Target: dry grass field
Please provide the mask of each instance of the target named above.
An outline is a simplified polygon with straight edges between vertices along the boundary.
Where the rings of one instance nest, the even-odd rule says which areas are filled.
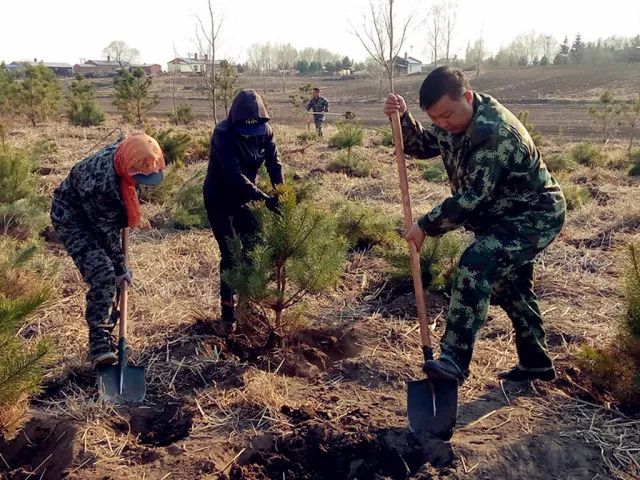
[[[613,139],[605,148],[610,163],[600,167],[581,166],[559,174],[562,185],[586,191],[584,204],[571,210],[563,234],[540,257],[536,272],[536,290],[541,302],[551,352],[559,373],[556,381],[518,386],[497,381],[496,372],[511,367],[516,360],[511,324],[503,311],[494,306],[476,344],[471,376],[461,388],[457,431],[450,442],[407,435],[405,381],[422,377],[419,340],[410,285],[391,286],[387,261],[373,250],[350,252],[337,288],[307,301],[299,326],[283,348],[265,350],[250,320],[241,323],[238,334],[226,339],[216,335],[219,250],[209,229],[170,229],[161,220],[169,214],[172,200],[144,203],[143,209],[152,227],[132,232],[130,265],[136,276],[131,290],[129,339],[132,363],[147,366],[148,396],[143,405],[119,408],[102,402],[86,359],[87,330],[83,319],[85,284],[61,245],[48,237],[44,255],[55,267],[55,298],[31,319],[27,334],[49,336],[56,344],[55,361],[46,372],[43,391],[32,400],[29,420],[15,439],[0,443],[0,478],[17,479],[165,480],[230,479],[631,479],[640,477],[640,418],[620,407],[611,395],[593,385],[575,361],[580,345],[605,345],[614,337],[622,310],[619,283],[625,243],[640,240],[639,181],[627,175],[623,145]],[[326,169],[337,153],[326,141],[336,130],[330,122],[323,140],[301,140],[308,128],[297,121],[277,79],[269,79],[266,92],[276,137],[289,176],[316,184],[315,203],[328,209],[341,199],[357,200],[399,221],[401,207],[393,149],[382,145],[379,127],[388,125],[381,113],[377,82],[312,79],[332,102],[332,111],[354,111],[366,130],[361,154],[371,165],[371,174],[359,179]],[[563,69],[529,69],[489,72],[471,80],[473,88],[490,93],[517,111],[526,110],[544,136],[543,155],[566,154],[575,142],[594,137],[586,111],[605,87],[623,98],[630,99],[640,83],[640,67],[574,67]],[[98,87],[99,102],[111,112],[104,127],[72,127],[63,120],[33,128],[14,123],[8,127],[8,140],[22,147],[47,139],[57,147],[43,156],[40,189],[48,197],[76,162],[106,143],[105,138],[117,125],[130,132],[108,106],[107,87]],[[409,160],[408,167],[414,214],[423,214],[450,194],[446,182],[423,179],[426,162]],[[205,103],[185,80],[179,95],[189,99],[200,116],[195,124],[181,129],[194,136],[211,134]],[[443,331],[448,298],[442,294],[428,294],[429,316],[436,319],[437,338]],[[161,113],[168,110],[170,78],[158,79],[163,99],[151,123],[155,128],[170,127]],[[400,78],[397,89],[414,105],[421,78]],[[206,161],[188,162],[179,175],[184,182],[206,167]],[[250,77],[242,77],[242,86],[252,86]],[[288,79],[290,90],[302,80]]]

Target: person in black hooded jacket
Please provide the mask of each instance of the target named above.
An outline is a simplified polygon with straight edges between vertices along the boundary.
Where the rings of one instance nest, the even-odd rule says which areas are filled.
[[[273,211],[278,211],[278,200],[276,196],[269,196],[256,186],[257,171],[265,163],[273,187],[283,183],[282,166],[278,158],[278,150],[269,123],[269,116],[260,95],[253,90],[246,89],[239,92],[234,99],[230,108],[228,117],[215,127],[211,141],[208,169],[203,188],[204,201],[210,225],[220,250],[220,274],[232,267],[229,238],[236,236],[240,238],[244,254],[251,250],[259,224],[248,206],[250,201],[265,201],[267,208]],[[220,285],[220,296],[223,327],[226,334],[234,333],[236,322],[234,312],[234,293],[230,286],[221,280]]]

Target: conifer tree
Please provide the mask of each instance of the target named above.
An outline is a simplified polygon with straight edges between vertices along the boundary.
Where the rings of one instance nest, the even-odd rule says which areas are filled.
[[[48,357],[52,346],[48,340],[26,341],[17,334],[25,322],[51,295],[50,287],[42,284],[42,280],[29,265],[38,250],[36,244],[16,251],[15,244],[5,239],[1,241],[0,256],[0,437],[10,437],[20,425],[28,405],[28,395],[38,391],[43,368],[48,362]]]
[[[72,124],[86,127],[90,126],[99,125],[104,122],[104,114],[95,101],[93,85],[80,74],[76,74],[75,80],[72,81],[67,99],[67,107],[68,105],[67,116]]]
[[[238,292],[241,303],[250,305],[263,312],[271,331],[284,336],[286,324],[285,311],[303,301],[306,296],[319,293],[335,285],[342,270],[346,253],[346,241],[337,234],[334,220],[329,214],[318,209],[310,203],[305,201],[298,203],[291,187],[279,187],[280,213],[273,213],[261,204],[255,208],[260,227],[257,244],[251,252],[242,253],[242,246],[238,240],[234,244],[233,251],[235,267],[225,274],[226,281]]]
[[[36,65],[27,65],[25,69],[25,79],[17,83],[14,90],[14,101],[18,111],[24,115],[29,119],[34,127],[40,122],[44,121],[53,116],[58,110],[62,96],[61,89],[57,78],[53,71],[41,64]]]
[[[134,121],[139,125],[143,125],[143,120],[147,113],[159,103],[158,93],[151,93],[152,79],[145,74],[142,69],[136,68],[131,71],[125,69],[120,71],[114,79],[114,98],[113,103],[121,113],[125,121]]]
[[[217,75],[217,86],[216,93],[217,99],[221,101],[225,110],[225,116],[228,116],[228,111],[230,104],[236,93],[236,86],[238,75],[237,68],[226,60],[220,61],[220,63]]]

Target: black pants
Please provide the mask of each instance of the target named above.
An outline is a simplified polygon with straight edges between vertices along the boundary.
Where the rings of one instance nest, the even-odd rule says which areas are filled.
[[[222,314],[222,319],[228,321],[233,320],[234,311],[233,290],[222,278],[223,273],[233,267],[233,258],[231,252],[231,238],[238,237],[242,246],[242,254],[247,255],[256,243],[256,236],[259,226],[256,217],[246,205],[229,210],[213,202],[204,201],[210,225],[220,250],[220,295]]]

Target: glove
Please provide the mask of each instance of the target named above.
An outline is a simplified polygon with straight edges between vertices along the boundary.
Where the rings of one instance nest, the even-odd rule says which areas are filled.
[[[268,209],[274,213],[278,215],[281,215],[279,200],[277,196],[270,196],[265,199],[265,204]]]
[[[133,273],[129,270],[127,270],[124,274],[117,276],[116,275],[115,283],[116,281],[116,286],[120,288],[122,287],[124,282],[127,282],[128,286],[132,284]]]

